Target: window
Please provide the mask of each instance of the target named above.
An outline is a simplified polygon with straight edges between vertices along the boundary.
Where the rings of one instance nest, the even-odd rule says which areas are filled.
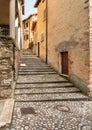
[[[24,36],[24,41],[25,39],[25,34]]]
[[[28,34],[27,34],[25,35],[24,36],[24,40],[28,40],[29,36],[28,38]]]
[[[24,10],[24,5],[22,5],[22,12],[23,16],[25,11]]]
[[[29,27],[28,26],[28,22],[26,23],[25,24],[25,28]]]
[[[28,40],[28,33],[26,36],[26,40]]]
[[[9,35],[9,26],[7,25],[0,25],[0,34],[2,35],[6,35],[4,36]]]
[[[44,40],[44,32],[42,32],[41,35],[41,42],[45,41]]]
[[[42,0],[42,4],[44,1],[46,0]]]
[[[46,20],[46,7],[43,11],[43,20]]]
[[[24,23],[24,28],[27,28],[28,26],[28,22],[26,23]]]

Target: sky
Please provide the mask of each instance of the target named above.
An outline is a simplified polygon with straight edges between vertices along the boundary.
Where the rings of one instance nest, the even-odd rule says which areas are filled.
[[[35,5],[36,0],[25,0],[25,16],[24,14],[23,19],[27,18],[29,15],[37,12],[37,10],[38,9],[34,8],[34,3]]]

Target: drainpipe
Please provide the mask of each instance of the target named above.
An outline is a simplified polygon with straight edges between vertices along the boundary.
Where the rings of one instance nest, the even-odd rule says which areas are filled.
[[[48,64],[48,0],[46,0],[46,64]]]

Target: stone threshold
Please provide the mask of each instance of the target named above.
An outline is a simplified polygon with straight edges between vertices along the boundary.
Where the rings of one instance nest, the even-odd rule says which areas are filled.
[[[3,100],[4,104],[2,110],[0,114],[0,129],[5,127],[11,123],[13,110],[14,104],[14,99],[10,98],[12,99],[9,99]]]

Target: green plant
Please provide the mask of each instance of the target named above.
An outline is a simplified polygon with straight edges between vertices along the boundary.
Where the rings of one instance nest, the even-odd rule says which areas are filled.
[[[34,44],[33,41],[29,43],[29,49],[33,49]]]

